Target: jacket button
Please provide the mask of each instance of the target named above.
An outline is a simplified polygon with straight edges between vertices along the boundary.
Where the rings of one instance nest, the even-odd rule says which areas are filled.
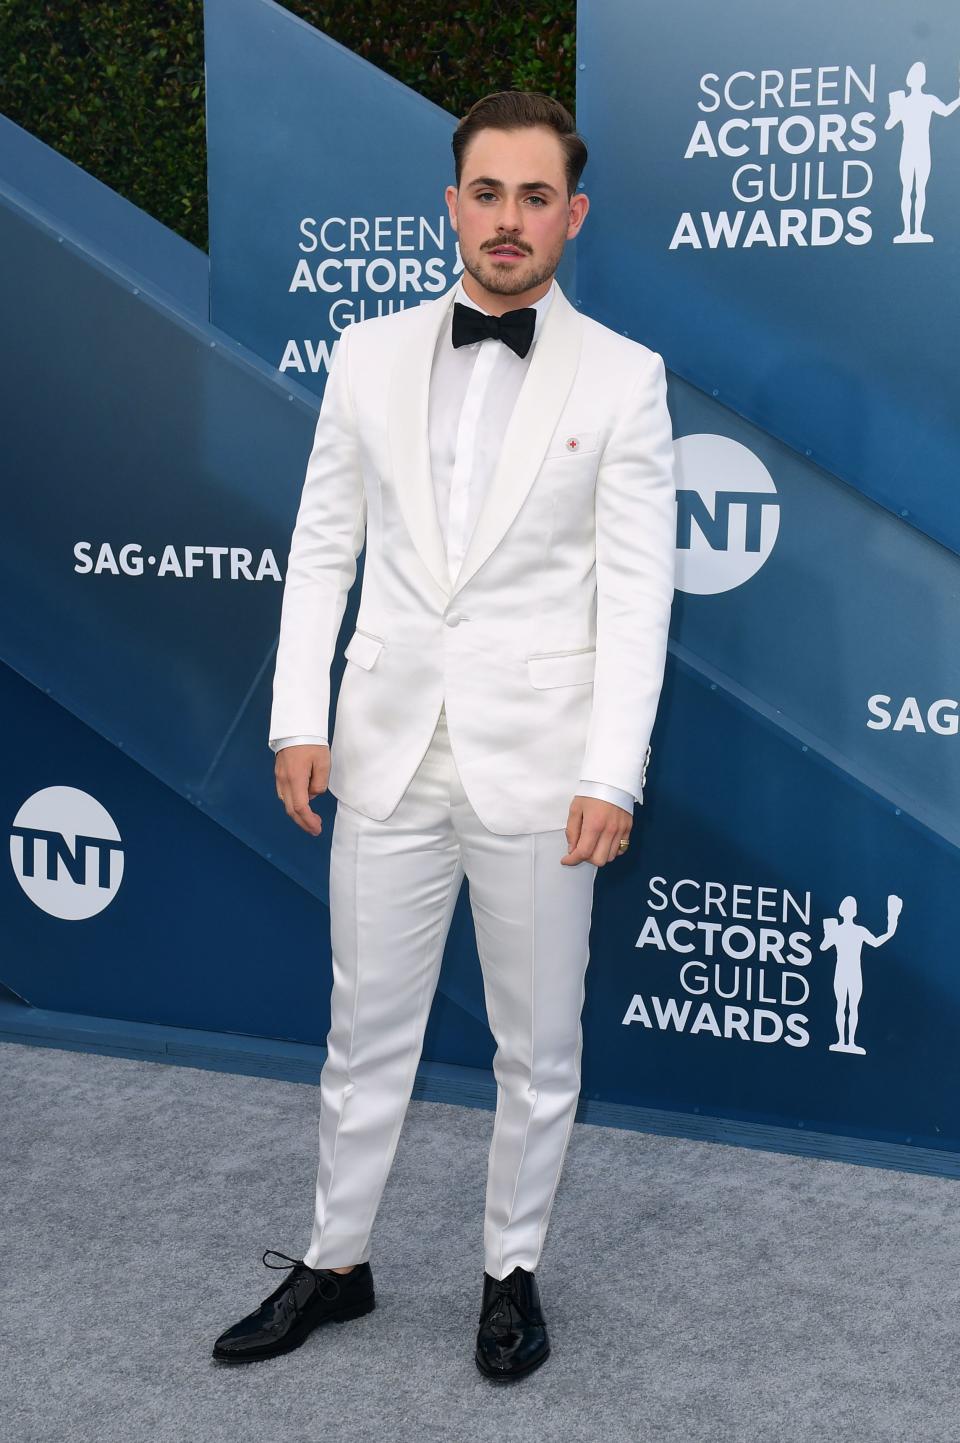
[[[454,611],[447,614],[445,618],[446,624],[449,626],[456,626],[461,622],[461,617],[459,613]]]

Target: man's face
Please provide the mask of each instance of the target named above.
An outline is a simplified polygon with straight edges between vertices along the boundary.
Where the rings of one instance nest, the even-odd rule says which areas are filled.
[[[547,127],[537,126],[508,131],[487,128],[478,132],[468,146],[463,162],[460,189],[448,185],[445,193],[465,270],[487,291],[504,296],[518,296],[549,281],[558,267],[566,241],[578,233],[589,205],[586,195],[578,191],[568,202],[563,151],[558,136]]]

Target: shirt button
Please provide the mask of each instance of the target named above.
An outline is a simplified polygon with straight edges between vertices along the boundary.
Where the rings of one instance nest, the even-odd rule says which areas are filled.
[[[453,627],[459,624],[461,620],[461,616],[458,612],[454,611],[447,614],[445,618],[446,625]]]

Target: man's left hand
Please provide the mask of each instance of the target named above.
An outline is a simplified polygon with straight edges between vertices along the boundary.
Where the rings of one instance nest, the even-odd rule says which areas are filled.
[[[571,865],[590,859],[599,867],[623,854],[619,848],[620,839],[628,839],[633,823],[633,815],[614,803],[599,798],[579,795],[573,797],[565,830],[568,843],[568,854],[560,859],[562,864]]]

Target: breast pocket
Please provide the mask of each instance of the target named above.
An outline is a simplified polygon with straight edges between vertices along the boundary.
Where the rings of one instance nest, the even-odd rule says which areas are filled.
[[[591,683],[594,677],[596,648],[592,647],[574,651],[549,653],[528,656],[527,663],[529,680],[535,688],[542,688]]]
[[[375,637],[371,634],[355,630],[344,650],[344,655],[347,660],[366,670],[372,669],[385,643],[383,639]]]
[[[558,433],[550,443],[545,454],[545,459],[564,457],[572,458],[594,452],[598,449],[600,440],[600,430],[568,428]]]

